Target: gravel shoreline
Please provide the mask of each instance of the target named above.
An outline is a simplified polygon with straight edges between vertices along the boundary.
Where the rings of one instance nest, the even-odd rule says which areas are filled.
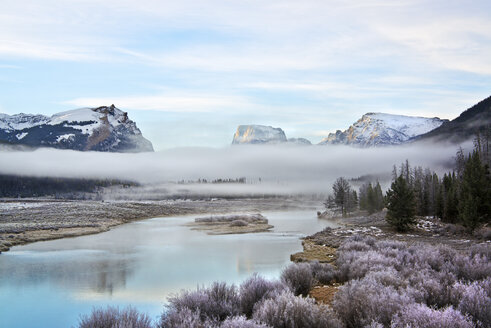
[[[371,215],[359,216],[344,218],[325,218],[343,226],[335,229],[329,228],[306,237],[302,240],[303,251],[291,255],[292,262],[302,262],[317,261],[327,263],[334,263],[336,259],[336,250],[346,238],[356,235],[361,235],[370,236],[378,240],[392,240],[399,241],[411,244],[428,244],[434,246],[445,245],[457,250],[467,250],[471,245],[484,242],[489,243],[490,241],[472,234],[462,229],[455,230],[456,226],[446,224],[435,218],[418,218],[417,223],[411,230],[405,233],[399,233],[392,228],[385,220],[386,211]]]
[[[34,199],[0,199],[0,253],[7,251],[14,246],[40,241],[92,234],[106,231],[115,226],[134,221],[152,218],[196,214],[255,213],[265,211],[278,211],[294,209],[315,209],[319,202],[312,202],[281,198],[249,199],[226,199],[188,201],[190,200],[140,201],[75,201],[32,198]]]

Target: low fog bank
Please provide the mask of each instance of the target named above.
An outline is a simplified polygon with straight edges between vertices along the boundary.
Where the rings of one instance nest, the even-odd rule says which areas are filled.
[[[454,156],[459,146],[454,144],[420,144],[392,147],[370,148],[357,148],[336,145],[300,147],[273,145],[267,146],[237,146],[220,149],[212,148],[181,148],[152,153],[126,154],[116,153],[82,152],[68,150],[42,149],[28,152],[20,151],[0,151],[0,173],[33,176],[64,177],[131,180],[146,185],[141,191],[150,193],[159,189],[172,193],[178,193],[187,190],[191,192],[218,194],[229,193],[316,193],[329,191],[332,183],[337,177],[355,178],[366,175],[378,176],[382,180],[387,180],[394,164],[398,165],[408,159],[412,166],[429,167],[439,173],[452,169]],[[210,183],[214,180],[245,178],[245,183]],[[472,143],[460,145],[465,149],[471,149]],[[194,183],[204,179],[208,183]]]

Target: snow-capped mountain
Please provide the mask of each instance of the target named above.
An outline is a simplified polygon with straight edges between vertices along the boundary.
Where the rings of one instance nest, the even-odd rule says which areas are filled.
[[[58,113],[50,117],[42,115],[22,114],[11,115],[0,114],[0,142],[11,144],[20,144],[35,147],[49,147],[87,151],[124,152],[137,152],[154,151],[151,142],[144,138],[134,122],[129,119],[127,113],[112,105],[95,108],[84,108]]]
[[[301,145],[311,145],[310,141],[304,138],[287,138],[284,132],[281,128],[275,128],[270,126],[258,125],[239,125],[234,135],[233,139],[232,144],[278,144]]]
[[[413,138],[428,132],[438,127],[448,120],[443,120],[436,117],[431,118],[408,116],[380,113],[368,113],[344,131],[337,130],[336,133],[331,133],[319,143],[320,145],[331,144],[341,144],[354,145],[364,147],[401,144]]]
[[[239,125],[234,135],[233,139],[232,144],[258,144],[279,143],[283,143],[288,141],[284,132],[281,128],[274,128],[270,126],[258,125]]]

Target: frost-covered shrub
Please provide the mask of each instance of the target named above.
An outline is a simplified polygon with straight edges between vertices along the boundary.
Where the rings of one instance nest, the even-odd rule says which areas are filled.
[[[239,314],[240,310],[239,299],[236,287],[233,285],[229,286],[225,283],[221,282],[215,282],[208,288],[199,288],[195,291],[182,291],[180,295],[169,298],[169,304],[167,307],[168,313],[179,313],[183,310],[188,309],[195,313],[199,313],[202,321],[208,320],[223,321],[225,318]]]
[[[251,317],[253,312],[254,306],[259,302],[266,298],[272,297],[276,294],[288,289],[288,287],[282,283],[277,281],[269,281],[260,276],[254,273],[253,276],[242,283],[240,287],[240,306],[241,312],[247,316],[247,317]]]
[[[403,308],[414,302],[413,298],[407,294],[399,291],[391,286],[386,286],[379,282],[370,275],[360,280],[353,280],[340,287],[333,300],[333,308],[347,327],[362,327],[370,324],[373,320],[387,326],[390,322],[393,315]]]
[[[476,255],[486,256],[489,260],[491,257],[491,244],[487,244],[482,243],[478,244],[471,246],[469,253],[471,257],[475,256]]]
[[[363,278],[368,272],[379,271],[384,271],[389,267],[393,267],[396,263],[395,258],[387,257],[374,250],[363,252],[349,251],[338,254],[337,264],[339,269],[339,277],[341,281],[345,281]]]
[[[281,274],[281,281],[290,287],[295,295],[302,295],[307,296],[314,283],[314,280],[311,269],[309,264],[305,263],[292,263],[284,269]]]
[[[239,227],[248,226],[248,222],[247,222],[243,220],[235,220],[230,223],[231,228],[232,227]]]
[[[477,281],[471,284],[456,286],[456,289],[460,289],[460,300],[458,308],[461,312],[470,315],[480,327],[491,327],[491,296],[489,293],[489,287],[491,280],[489,277],[486,281]]]
[[[373,279],[385,286],[391,286],[397,289],[403,289],[407,287],[407,283],[404,279],[400,277],[399,273],[392,267],[388,267],[386,271],[376,271],[370,272],[365,276],[368,278]]]
[[[338,268],[338,280],[347,282],[335,296],[333,305],[340,317],[350,327],[365,326],[376,322],[386,326],[390,322],[391,314],[397,313],[398,304],[410,304],[421,303],[432,311],[441,310],[434,315],[442,320],[446,319],[445,315],[457,315],[461,312],[471,317],[476,324],[491,326],[488,315],[491,290],[491,264],[489,260],[491,245],[481,244],[473,246],[466,255],[446,246],[413,245],[409,247],[406,243],[390,241],[375,241],[371,238],[356,236],[345,241],[338,250],[337,264]],[[451,305],[461,311],[452,309],[442,310]],[[433,325],[438,326],[439,321]]]
[[[456,280],[455,275],[447,271],[437,272],[427,269],[414,271],[408,278],[409,284],[414,292],[415,290],[420,294],[412,293],[413,297],[419,302],[422,302],[430,306],[444,307],[448,305],[452,304],[452,294],[453,286]]]
[[[381,250],[384,249],[388,249],[403,250],[407,249],[407,244],[403,242],[391,240],[381,240],[383,241],[378,241],[376,244],[377,249]]]
[[[345,252],[350,251],[354,251],[361,252],[368,251],[374,249],[372,248],[374,247],[369,245],[363,241],[353,240],[347,240],[347,241],[343,243],[339,249],[341,251]]]
[[[475,253],[474,255],[464,256],[456,256],[455,261],[457,273],[458,278],[463,279],[470,281],[485,279],[491,276],[491,262],[488,257],[484,254]]]
[[[218,323],[207,319],[204,320],[203,321],[198,310],[194,312],[187,308],[183,308],[179,310],[173,308],[168,311],[162,314],[160,324],[157,326],[160,328],[219,328]]]
[[[414,328],[471,328],[474,326],[468,318],[458,311],[450,307],[443,310],[435,310],[425,305],[419,304],[413,304],[405,308],[394,317],[391,324],[391,328],[405,328],[409,327]]]
[[[477,282],[478,285],[481,286],[488,296],[489,297],[491,297],[491,277],[489,277],[485,279]]]
[[[483,227],[479,229],[476,229],[474,232],[474,236],[481,239],[486,240],[491,240],[491,228],[489,227]]]
[[[270,327],[264,324],[260,323],[259,323],[253,320],[247,320],[247,318],[243,316],[239,316],[237,317],[233,317],[228,319],[224,321],[220,327],[221,328],[267,328]]]
[[[326,263],[320,263],[317,261],[313,261],[315,262],[310,263],[310,266],[312,274],[315,280],[322,284],[328,284],[336,280],[337,274],[337,272],[335,268],[330,264]]]
[[[455,271],[454,259],[457,257],[456,251],[446,246],[434,247],[420,245],[415,253],[417,262],[416,261],[415,266],[420,267],[427,267],[435,271],[447,270],[451,272]]]
[[[258,321],[266,324],[274,328],[308,327],[311,328],[332,328],[342,327],[341,323],[331,309],[325,305],[316,305],[314,300],[310,298],[304,298],[293,295],[291,292],[285,292],[278,295],[274,298],[265,300],[257,306],[254,312],[253,318]]]
[[[362,328],[383,328],[385,327],[381,324],[377,322],[373,321],[368,325],[366,325]]]
[[[358,234],[351,237],[345,240],[339,248],[338,250],[343,252],[346,251],[367,251],[375,248],[376,242],[376,240],[372,237]]]
[[[153,327],[152,323],[147,314],[141,313],[131,307],[126,308],[122,310],[116,307],[109,306],[105,309],[100,308],[98,309],[93,309],[90,315],[85,315],[80,318],[79,328],[117,328],[119,327],[124,328],[128,327],[135,328],[149,328]]]

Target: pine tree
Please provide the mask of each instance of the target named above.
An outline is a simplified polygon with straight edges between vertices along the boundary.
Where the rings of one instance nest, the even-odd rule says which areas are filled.
[[[375,212],[375,194],[371,183],[370,182],[367,188],[367,208],[366,208],[369,214],[371,214]]]
[[[487,165],[482,163],[480,156],[480,148],[477,148],[470,154],[465,163],[460,188],[459,215],[464,225],[472,229],[476,228],[479,224],[491,221],[491,181]]]
[[[456,177],[455,172],[451,174],[445,174],[442,181],[442,189],[443,207],[442,220],[446,222],[455,223],[458,219],[458,205],[459,201],[458,194],[458,181]]]
[[[384,207],[384,199],[381,186],[378,180],[374,189],[373,188],[374,193],[375,205],[374,207],[375,211],[381,211]]]
[[[367,195],[367,191],[368,185],[366,184],[364,184],[360,187],[359,192],[359,206],[360,210],[367,210],[368,202]]]
[[[415,198],[412,190],[402,175],[400,175],[392,184],[386,196],[387,200],[387,208],[388,210],[386,218],[387,222],[399,231],[406,231],[409,229],[410,225],[415,223]]]
[[[343,216],[355,209],[357,205],[357,201],[356,192],[354,193],[352,192],[351,187],[348,181],[344,178],[340,176],[335,182],[332,187],[334,195],[333,200],[335,204],[339,207]]]

